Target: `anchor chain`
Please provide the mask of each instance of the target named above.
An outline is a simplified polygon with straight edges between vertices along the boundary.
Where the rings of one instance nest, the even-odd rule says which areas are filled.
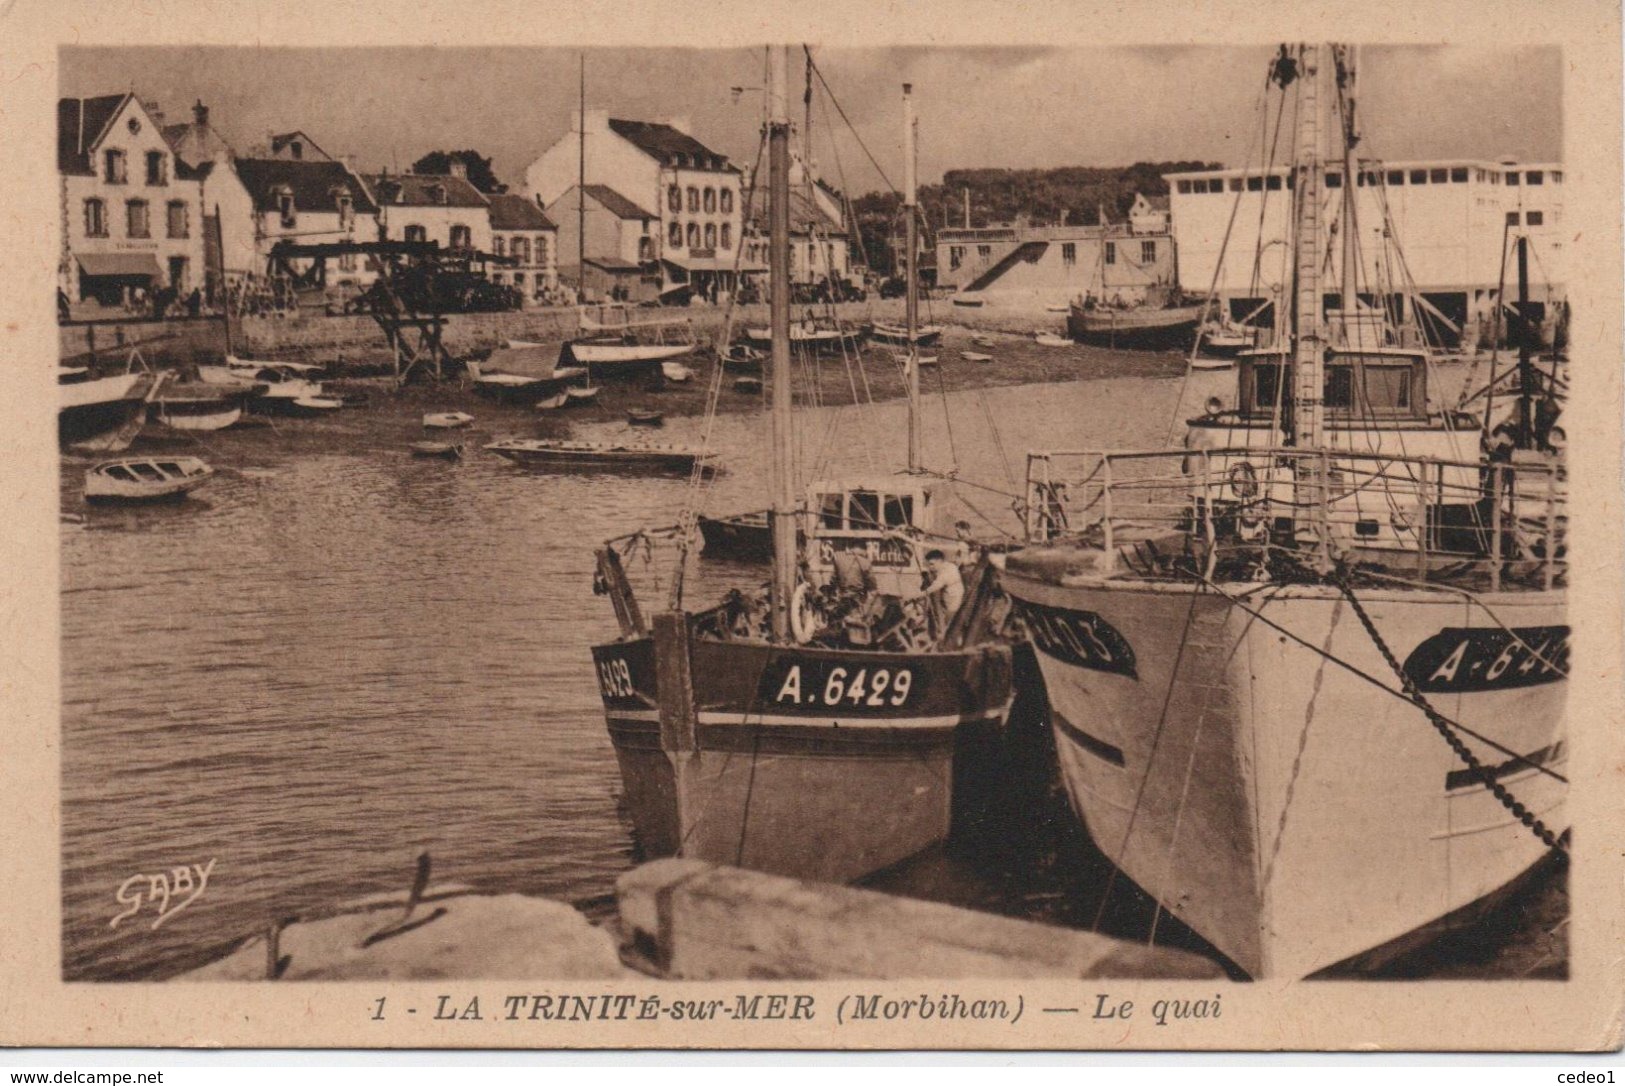
[[[1365,630],[1401,683],[1406,697],[1421,710],[1446,742],[1477,779],[1488,788],[1500,804],[1510,812],[1546,846],[1566,859],[1569,851],[1544,823],[1507,790],[1468,748],[1447,720],[1433,708],[1404,669],[1380,634],[1344,576],[1338,576],[1334,582],[1348,601]]]

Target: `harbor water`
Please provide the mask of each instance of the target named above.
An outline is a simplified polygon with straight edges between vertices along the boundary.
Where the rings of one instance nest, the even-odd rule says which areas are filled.
[[[534,417],[521,409],[485,406],[461,462],[410,459],[422,411],[382,402],[327,418],[204,435],[180,451],[204,456],[220,474],[188,502],[144,509],[86,509],[79,494],[86,460],[63,461],[62,504],[85,520],[62,527],[63,960],[67,979],[153,979],[193,966],[273,921],[410,883],[417,853],[430,852],[436,880],[591,903],[637,860],[587,646],[616,633],[610,605],[591,593],[594,544],[647,526],[673,524],[696,493],[687,479],[529,472],[477,448],[497,435],[534,433]],[[928,465],[980,485],[960,488],[963,515],[983,537],[1017,530],[1013,507],[1028,448],[1117,448],[1165,444],[1171,423],[1234,381],[1223,371],[1183,380],[1128,362],[1122,377],[933,395],[923,404]],[[892,470],[905,456],[902,404],[803,411],[799,417],[803,475]],[[708,512],[734,512],[767,504],[762,417],[746,412],[718,415],[711,438],[728,468],[702,494]],[[686,600],[702,605],[730,586],[760,581],[760,569],[700,560],[691,565]],[[665,596],[672,568],[663,553],[629,567],[649,606]],[[655,441],[698,442],[704,421],[674,417]],[[582,436],[626,436],[621,422],[583,414]]]

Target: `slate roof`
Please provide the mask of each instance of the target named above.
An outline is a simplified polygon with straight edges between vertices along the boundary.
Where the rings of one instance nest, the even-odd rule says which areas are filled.
[[[597,184],[588,184],[585,188],[586,193],[617,217],[622,219],[643,220],[657,220],[658,216],[646,210],[608,186]]]
[[[295,130],[291,132],[279,134],[272,134],[270,142],[271,150],[274,155],[279,152],[290,143],[299,140],[304,144],[304,151],[314,151],[316,160],[331,160],[331,156],[326,153],[315,141],[302,131]],[[307,154],[306,159],[313,157]]]
[[[815,230],[827,235],[841,235],[845,233],[841,221],[833,218],[802,189],[798,186],[791,189],[789,207],[789,226],[791,234],[808,234]],[[750,208],[751,216],[749,225],[764,236],[770,228],[765,193],[760,193]]]
[[[162,134],[177,158],[189,163],[201,165],[212,159],[218,154],[232,155],[233,151],[228,142],[210,125],[189,122],[163,126]]]
[[[611,130],[666,166],[737,172],[737,168],[729,165],[726,157],[711,150],[689,135],[667,124],[610,118],[608,123]]]
[[[120,94],[83,99],[75,98],[58,99],[58,170],[63,173],[89,176],[94,174],[89,153],[130,94]]]
[[[491,227],[495,230],[557,230],[556,226],[534,201],[517,194],[496,194],[489,197]]]
[[[378,209],[366,186],[340,162],[304,160],[240,159],[235,162],[235,171],[252,198],[256,210],[267,211],[276,209],[276,190],[285,185],[293,191],[296,211],[338,212],[334,189],[343,188],[350,191],[354,213],[374,214]]]
[[[366,180],[381,205],[408,207],[487,207],[490,201],[466,179],[450,175],[393,174],[389,175],[369,175]],[[442,195],[437,197],[432,191],[438,185]]]

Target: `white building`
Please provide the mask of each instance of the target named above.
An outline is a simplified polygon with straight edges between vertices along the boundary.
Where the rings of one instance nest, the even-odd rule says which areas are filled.
[[[360,178],[339,161],[241,158],[217,161],[208,172],[204,192],[212,215],[218,206],[221,224],[222,264],[229,284],[244,276],[267,276],[270,272],[270,254],[278,242],[285,240],[301,244],[372,241],[378,239],[378,207]],[[376,279],[376,271],[362,258],[348,254],[327,263],[326,284],[331,287],[362,287]],[[302,272],[311,262],[298,260],[292,265]]]
[[[585,300],[623,300],[641,303],[657,299],[665,282],[657,256],[660,250],[660,216],[605,185],[587,184],[583,208],[580,189],[573,185],[545,208],[549,218],[557,224],[561,274],[585,290]]]
[[[203,285],[202,185],[196,171],[175,156],[162,131],[162,120],[131,93],[109,96],[58,100],[58,154],[61,237],[58,286],[71,306],[90,301],[113,307],[131,301],[136,290],[150,293],[172,287],[178,298]]]
[[[790,283],[797,287],[812,287],[834,279],[855,286],[851,267],[851,234],[847,227],[844,206],[839,192],[805,167],[799,154],[792,150],[790,169],[789,235]],[[769,222],[766,191],[750,193],[751,185],[748,180],[745,187],[750,213],[746,228],[745,256],[751,271],[767,270]]]
[[[489,274],[493,282],[512,285],[518,290],[525,306],[534,305],[544,294],[557,289],[557,227],[535,202],[517,194],[497,194],[488,196],[493,255],[510,259],[511,264],[493,266]]]
[[[378,239],[435,242],[442,248],[456,251],[487,253],[491,251],[493,238],[488,198],[468,181],[462,163],[453,163],[453,173],[442,175],[405,174],[370,176],[366,182],[378,205]]]
[[[587,185],[603,185],[640,207],[655,211],[660,216],[655,256],[660,262],[663,293],[686,287],[696,296],[707,297],[731,288],[743,227],[740,172],[725,158],[688,134],[685,120],[660,123],[613,119],[600,109],[586,113],[584,141],[579,114],[572,119],[572,130],[544,152],[525,172],[524,194],[551,208],[583,175]],[[585,142],[585,168],[583,172],[581,147]]]
[[[1356,274],[1360,294],[1400,295],[1414,287],[1428,308],[1457,325],[1485,319],[1493,311],[1508,237],[1527,232],[1531,250],[1531,297],[1544,307],[1562,299],[1565,286],[1563,234],[1563,165],[1469,160],[1363,163],[1358,174],[1355,219],[1361,260]],[[1169,174],[1173,232],[1177,243],[1180,286],[1190,293],[1205,294],[1214,284],[1237,316],[1277,295],[1289,280],[1291,260],[1286,241],[1291,216],[1290,169],[1280,168],[1267,173],[1223,170]],[[1341,167],[1328,166],[1322,193],[1328,237],[1341,251],[1343,179]],[[1515,266],[1508,256],[1505,293],[1510,301],[1515,293]],[[1327,291],[1338,290],[1340,261],[1332,259]],[[1403,263],[1385,240],[1396,238]]]

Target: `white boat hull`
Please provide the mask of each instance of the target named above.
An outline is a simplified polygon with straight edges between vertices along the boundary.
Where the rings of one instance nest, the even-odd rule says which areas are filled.
[[[637,344],[594,344],[574,341],[569,347],[577,362],[598,366],[621,364],[653,363],[676,358],[694,351],[694,344],[673,344],[659,345]]]
[[[1300,977],[1381,946],[1479,902],[1535,865],[1548,851],[1466,768],[1419,709],[1321,656],[1325,652],[1396,690],[1400,684],[1347,602],[1333,587],[1223,586],[1261,616],[1194,584],[1031,575],[1017,568],[1002,577],[1032,631],[1051,704],[1061,770],[1069,796],[1101,850],[1154,898],[1254,977]],[[1396,589],[1359,592],[1377,628],[1440,713],[1561,775],[1565,759],[1566,681],[1513,643],[1491,615],[1454,592]],[[1566,667],[1568,628],[1563,590],[1484,593],[1478,598],[1544,656]],[[1555,834],[1566,829],[1565,783],[1476,739],[1464,737],[1469,749]]]

